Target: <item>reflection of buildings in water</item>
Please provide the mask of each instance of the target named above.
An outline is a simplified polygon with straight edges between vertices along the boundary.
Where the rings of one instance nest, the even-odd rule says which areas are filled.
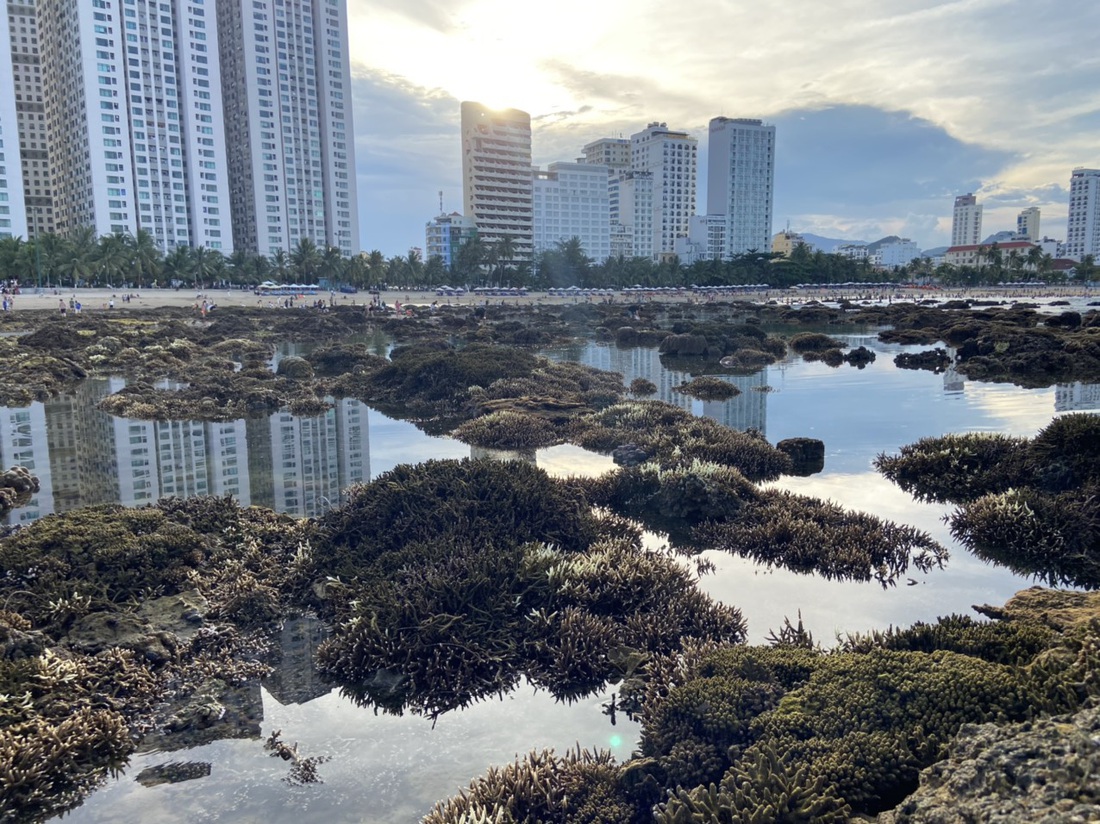
[[[45,434],[49,449],[55,512],[64,512],[77,507],[116,502],[118,498],[118,468],[114,445],[114,430],[111,416],[97,408],[96,404],[112,391],[106,379],[90,379],[81,383],[70,393],[63,393],[45,402],[46,419]]]
[[[954,393],[963,392],[965,388],[965,379],[956,369],[954,365],[947,367],[943,374],[943,389],[944,393]]]
[[[1060,412],[1069,411],[1100,410],[1100,384],[1088,384],[1077,382],[1072,384],[1060,385],[1055,386],[1055,411]]]
[[[54,508],[48,445],[45,435],[46,415],[44,404],[36,402],[25,408],[0,408],[0,472],[16,465],[23,466],[39,478],[40,490],[25,506],[11,510],[6,519],[9,524],[15,525],[35,520],[45,514],[52,512]]]
[[[767,385],[767,368],[750,375],[740,376],[721,375],[717,377],[737,387],[740,391],[739,395],[723,401],[703,401],[703,415],[729,428],[744,431],[752,428],[766,435],[767,392],[761,390]]]
[[[695,401],[691,396],[673,390],[678,386],[693,379],[689,372],[666,369],[656,348],[621,348],[614,346],[591,344],[570,353],[578,362],[597,368],[621,373],[627,386],[636,378],[643,378],[655,384],[658,388],[655,398],[689,411],[695,411]],[[766,434],[767,393],[753,389],[767,384],[767,369],[747,376],[718,375],[717,377],[736,385],[742,393],[725,401],[703,402],[701,414],[729,427],[741,430],[752,428]]]
[[[25,466],[40,479],[41,491],[28,505],[13,511],[7,518],[10,523],[28,522],[54,512],[65,512],[79,507],[115,502],[131,506],[151,503],[165,496],[232,495],[242,507],[254,503],[299,516],[312,516],[339,502],[342,488],[369,479],[369,448],[366,405],[352,399],[336,400],[334,409],[317,418],[300,418],[280,413],[259,421],[200,422],[196,421],[141,421],[114,417],[96,408],[100,399],[126,386],[122,378],[87,380],[70,393],[22,408],[0,407],[0,463]]]
[[[281,705],[304,703],[329,693],[333,687],[319,676],[314,665],[314,655],[317,648],[328,635],[326,625],[315,617],[304,616],[285,620],[281,630],[273,640],[273,660],[269,661],[273,669],[272,673],[264,678],[262,684]]]
[[[502,461],[517,461],[527,463],[533,466],[537,466],[536,450],[507,450],[470,446],[470,459],[488,459]]]
[[[246,424],[252,503],[281,512],[303,517],[316,517],[340,503],[342,490],[355,483],[363,483],[369,479],[369,441],[367,407],[353,398],[336,401],[334,408],[317,417],[300,417],[281,411],[267,419],[249,420]]]

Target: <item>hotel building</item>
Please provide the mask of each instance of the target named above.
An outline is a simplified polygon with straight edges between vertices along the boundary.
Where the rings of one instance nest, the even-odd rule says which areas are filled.
[[[977,204],[976,197],[971,193],[955,198],[953,214],[951,246],[976,246],[982,242],[982,219],[983,207]]]
[[[1100,256],[1100,169],[1077,168],[1073,170],[1071,177],[1066,241],[1065,246],[1065,257],[1080,262],[1085,255]]]
[[[466,101],[461,104],[462,161],[464,210],[465,216],[474,218],[480,240],[491,246],[506,237],[511,238],[515,246],[514,260],[529,260],[533,253],[533,188],[530,114],[514,109],[494,110],[479,103]]]
[[[724,216],[726,226],[722,258],[727,259],[750,250],[767,251],[771,244],[774,178],[775,127],[754,119],[716,117],[709,123],[707,216]]]
[[[546,171],[533,170],[533,244],[535,253],[555,249],[557,243],[567,241],[574,237],[578,238],[586,256],[596,262],[603,262],[611,255],[610,232],[611,227],[608,190],[608,167],[598,164],[557,162],[550,165]]]
[[[632,166],[634,171],[650,172],[653,181],[652,228],[653,259],[674,255],[676,239],[688,236],[690,217],[695,213],[696,193],[697,140],[684,132],[670,130],[665,123],[652,122],[646,129],[631,136]]]

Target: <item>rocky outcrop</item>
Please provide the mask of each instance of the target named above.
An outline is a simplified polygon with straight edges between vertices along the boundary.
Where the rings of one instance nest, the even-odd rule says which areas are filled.
[[[1100,706],[1072,715],[1008,726],[989,724],[962,726],[948,758],[922,771],[920,789],[895,810],[879,817],[880,824],[961,824],[965,822],[1027,822],[1035,824],[1100,821],[1100,784],[1095,779],[1100,770]]]

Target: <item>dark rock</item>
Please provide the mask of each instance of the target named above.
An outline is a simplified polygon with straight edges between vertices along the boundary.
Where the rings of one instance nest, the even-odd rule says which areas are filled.
[[[921,787],[896,810],[892,820],[898,824],[948,824],[977,821],[1026,822],[1033,824],[1060,824],[1100,820],[1100,786],[1095,779],[1100,767],[1100,708],[1093,707],[1073,715],[1007,726],[992,724],[962,726],[947,758],[921,772]]]
[[[822,471],[824,467],[825,455],[825,449],[823,441],[817,439],[802,437],[796,437],[779,441],[775,446],[778,450],[788,455],[791,459],[793,467],[791,474],[799,476],[809,476]]]
[[[615,448],[612,453],[613,460],[616,465],[627,467],[633,467],[644,463],[648,460],[650,456],[646,450],[636,444],[628,443]]]

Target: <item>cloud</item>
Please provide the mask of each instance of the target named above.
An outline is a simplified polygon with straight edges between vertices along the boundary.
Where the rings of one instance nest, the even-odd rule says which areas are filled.
[[[468,99],[525,109],[533,115],[535,163],[573,158],[593,138],[637,132],[654,119],[703,137],[712,116],[761,117],[778,125],[776,221],[811,215],[850,227],[890,227],[898,233],[932,231],[921,243],[942,242],[950,222],[950,198],[974,190],[986,205],[986,224],[992,229],[1014,227],[1014,212],[1028,204],[1042,207],[1044,231],[1064,222],[1065,186],[1073,166],[1100,166],[1100,59],[1091,45],[1100,23],[1100,3],[1083,0],[789,0],[778,14],[744,0],[702,0],[673,7],[663,0],[559,0],[554,4],[508,0],[349,0],[353,56],[374,89],[362,102],[380,109],[356,114],[369,131],[362,151],[375,147],[381,155],[364,174],[392,196],[373,217],[364,207],[364,219],[391,226],[397,202],[417,203],[442,186],[458,190],[457,100]],[[408,138],[413,160],[404,163],[395,152]],[[413,175],[399,191],[399,172]]]

